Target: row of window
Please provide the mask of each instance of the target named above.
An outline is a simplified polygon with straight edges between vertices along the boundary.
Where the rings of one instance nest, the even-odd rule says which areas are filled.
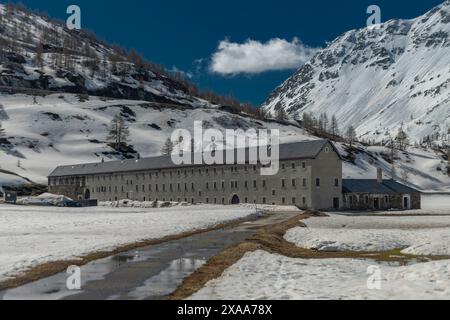
[[[359,197],[355,195],[351,195],[353,196],[345,196],[344,198],[344,202],[347,202],[347,199],[350,205],[356,204],[360,203],[365,203],[366,205],[369,204],[370,200],[370,197],[367,195],[359,195]],[[384,199],[385,204],[388,204],[389,202],[389,197],[387,196],[386,196],[377,199]]]
[[[174,192],[175,188],[173,184],[169,184],[167,189],[165,184],[160,185],[158,184],[154,185],[150,184],[148,185],[135,185],[134,191],[138,192],[168,192]],[[182,192],[195,191],[195,184],[193,183],[190,184],[186,183],[183,184],[179,183],[176,185],[176,192]],[[96,188],[95,192],[100,193],[113,192],[118,193],[120,189],[116,186],[114,188],[112,187],[101,186]],[[218,182],[206,182],[205,186],[207,191],[212,189],[218,190]],[[239,189],[239,181],[230,181],[230,185],[231,189]],[[281,183],[281,188],[287,188],[287,180],[282,178]],[[255,189],[259,188],[257,180],[253,180],[251,186]],[[291,179],[291,187],[297,187],[297,179]],[[316,187],[321,187],[321,179],[317,177],[316,182]],[[307,187],[307,179],[303,178],[302,181],[302,187]],[[339,188],[339,180],[337,177],[334,181],[334,186]],[[262,188],[267,188],[267,181],[263,179],[262,184]],[[247,190],[250,185],[249,181],[244,181],[244,186]],[[221,181],[220,186],[223,191],[225,188],[225,181]],[[121,186],[120,190],[122,193],[125,191],[123,186]],[[275,189],[272,194],[275,196]]]
[[[207,204],[221,204],[226,205],[226,200],[223,196],[220,200],[220,198],[212,198],[206,197],[204,202]],[[164,202],[168,201],[172,202],[176,200],[172,198],[166,200],[166,198],[160,199],[154,199],[154,200],[150,197],[148,198],[144,197],[141,199],[135,199],[136,201],[141,200],[145,202],[147,201],[151,202],[160,200]],[[285,205],[291,204],[294,205],[300,204],[297,202],[297,198],[294,197],[290,199],[290,203],[287,202],[287,198],[282,198],[282,204]],[[189,199],[187,198],[181,199],[183,198],[177,198],[176,201],[179,202],[190,202],[193,204],[197,203],[194,198]],[[244,203],[248,204],[251,203],[256,204],[259,202],[255,199],[251,202],[248,197],[244,198]],[[301,197],[301,204],[306,207],[307,201],[306,197]],[[269,204],[268,198],[264,197],[261,200],[261,204]],[[113,198],[115,199],[110,198],[109,201],[119,201],[118,197]],[[276,204],[275,200],[270,204],[274,205]]]

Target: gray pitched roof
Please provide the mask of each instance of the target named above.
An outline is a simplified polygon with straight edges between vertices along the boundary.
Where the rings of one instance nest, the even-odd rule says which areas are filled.
[[[343,179],[343,193],[359,193],[382,194],[410,193],[419,193],[420,191],[409,187],[393,180],[384,180],[379,184],[377,180],[369,179],[366,180],[362,179]]]
[[[132,160],[102,162],[76,165],[62,166],[56,168],[49,176],[50,177],[72,176],[100,174],[104,173],[129,172],[164,169],[187,167],[192,167],[195,165],[187,165],[177,166],[173,164],[170,156],[162,156],[158,157]],[[280,160],[311,159],[315,158],[322,150],[329,141],[325,140],[316,140],[314,141],[307,141],[280,145]],[[336,153],[340,156],[333,144],[331,143]],[[247,148],[246,153],[247,160],[248,158],[249,150]]]

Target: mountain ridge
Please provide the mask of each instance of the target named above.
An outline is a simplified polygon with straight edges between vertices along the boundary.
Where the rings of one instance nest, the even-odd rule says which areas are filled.
[[[450,69],[449,65],[450,47],[450,2],[448,0],[418,18],[405,20],[389,20],[377,28],[372,27],[348,31],[332,42],[271,93],[262,107],[273,114],[282,107],[290,117],[300,119],[304,113],[335,115],[343,130],[354,125],[359,138],[381,142],[403,125],[412,142],[419,142],[430,136],[435,140],[442,139],[450,126]]]

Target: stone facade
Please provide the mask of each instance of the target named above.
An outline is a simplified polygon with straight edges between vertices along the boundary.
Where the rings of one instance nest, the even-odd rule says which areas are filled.
[[[400,210],[421,209],[421,193],[395,194],[382,194],[360,193],[343,194],[343,209],[350,210],[357,210],[361,211],[370,210],[388,210],[392,209],[396,210]]]
[[[73,199],[95,199],[99,201],[115,201],[125,199],[140,201],[171,201],[195,203],[222,204],[253,203],[258,204],[295,205],[302,208],[327,209],[339,209],[342,204],[342,161],[332,144],[328,141],[315,158],[280,159],[280,171],[275,176],[261,176],[259,165],[228,165],[180,167],[147,170],[92,174],[80,176],[49,176],[49,192],[65,195]]]

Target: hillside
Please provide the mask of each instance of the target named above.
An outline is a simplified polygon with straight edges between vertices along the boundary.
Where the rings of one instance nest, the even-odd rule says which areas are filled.
[[[0,4],[0,90],[6,90],[29,89],[94,95],[115,98],[141,100],[178,105],[188,105],[194,107],[210,105],[205,101],[192,95],[194,88],[179,76],[170,74],[162,67],[147,61],[133,50],[127,51],[117,46],[111,46],[97,39],[93,34],[78,30],[69,30],[61,23],[31,12],[24,8]]]
[[[175,129],[193,130],[194,121],[203,121],[204,128],[229,129],[258,129],[269,128],[280,129],[284,142],[300,139],[316,139],[305,134],[303,130],[295,126],[284,125],[273,122],[264,122],[238,115],[216,108],[181,108],[162,106],[144,101],[120,100],[108,99],[91,96],[87,98],[72,94],[55,94],[44,96],[34,96],[22,94],[0,94],[0,117],[6,133],[6,141],[0,144],[0,167],[40,183],[46,183],[46,177],[56,166],[68,164],[105,161],[139,156],[143,157],[159,155],[165,141]],[[107,140],[111,121],[116,114],[120,114],[125,120],[130,129],[129,148],[126,152],[119,152],[113,148]]]

